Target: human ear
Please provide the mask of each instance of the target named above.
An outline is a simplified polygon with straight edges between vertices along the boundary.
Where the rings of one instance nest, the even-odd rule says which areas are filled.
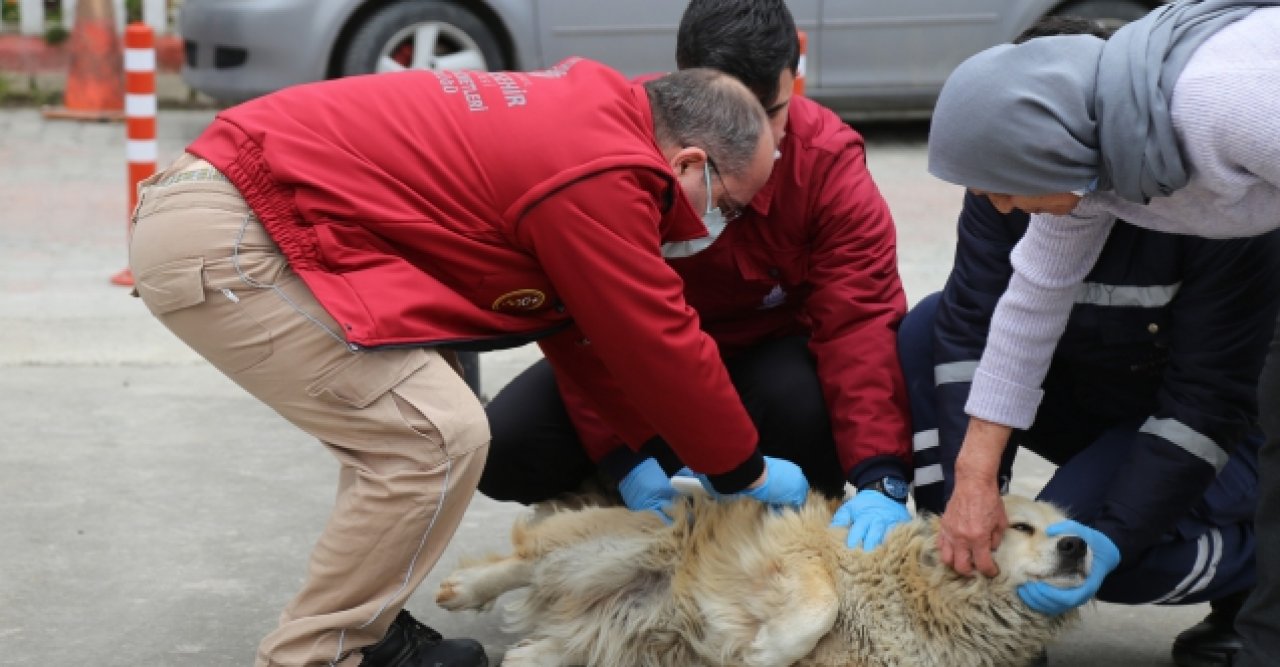
[[[678,176],[683,175],[689,168],[701,169],[703,164],[707,161],[707,154],[705,150],[699,147],[691,146],[687,146],[678,150],[672,157],[670,163],[673,170]]]

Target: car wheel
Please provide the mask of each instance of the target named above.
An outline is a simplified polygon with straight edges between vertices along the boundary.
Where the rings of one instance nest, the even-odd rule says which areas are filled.
[[[1110,30],[1114,30],[1131,21],[1141,18],[1152,10],[1151,6],[1135,0],[1083,0],[1067,4],[1054,11],[1052,15],[1063,16],[1073,16],[1094,19],[1104,27]]]
[[[436,1],[403,0],[386,6],[370,16],[354,33],[343,60],[342,73],[348,75],[416,69],[441,70],[499,70],[505,67],[501,49],[490,28],[472,12],[451,3]]]

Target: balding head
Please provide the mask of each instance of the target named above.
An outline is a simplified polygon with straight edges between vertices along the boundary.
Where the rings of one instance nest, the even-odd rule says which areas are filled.
[[[689,166],[701,166],[701,160],[708,160],[723,180],[737,204],[745,205],[766,182],[772,169],[774,145],[766,114],[754,94],[744,85],[732,77],[715,70],[696,68],[673,73],[645,84],[653,113],[656,141],[679,175]]]
[[[753,93],[737,80],[718,71],[701,67],[676,72],[646,83],[653,114],[657,141],[663,149],[696,146],[704,149],[724,174],[738,174],[750,167],[763,134],[767,131],[768,121],[763,109]]]

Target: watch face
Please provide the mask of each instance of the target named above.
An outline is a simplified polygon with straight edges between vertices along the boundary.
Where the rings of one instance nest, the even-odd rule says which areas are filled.
[[[909,490],[907,482],[901,478],[893,477],[887,477],[883,479],[883,486],[887,495],[898,500],[903,500],[908,496]]]

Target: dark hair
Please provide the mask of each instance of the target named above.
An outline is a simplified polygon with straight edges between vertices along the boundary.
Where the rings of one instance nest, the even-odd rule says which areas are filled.
[[[703,67],[720,70],[734,77],[748,87],[765,106],[772,104],[778,95],[778,79],[784,70],[797,71],[799,60],[799,47],[797,31],[793,18],[783,0],[692,0],[684,12],[677,32],[676,61],[680,69]]]
[[[697,147],[703,148],[725,174],[740,174],[750,165],[757,151],[762,133],[767,131],[768,121],[762,108],[742,85],[722,72],[704,68],[695,68],[678,71],[645,83],[653,115],[656,138],[660,146]]]
[[[1020,34],[1013,40],[1013,44],[1020,44],[1038,37],[1066,35],[1091,35],[1106,40],[1114,33],[1114,28],[1109,28],[1098,20],[1085,17],[1063,15],[1065,16],[1049,16],[1041,19]]]

